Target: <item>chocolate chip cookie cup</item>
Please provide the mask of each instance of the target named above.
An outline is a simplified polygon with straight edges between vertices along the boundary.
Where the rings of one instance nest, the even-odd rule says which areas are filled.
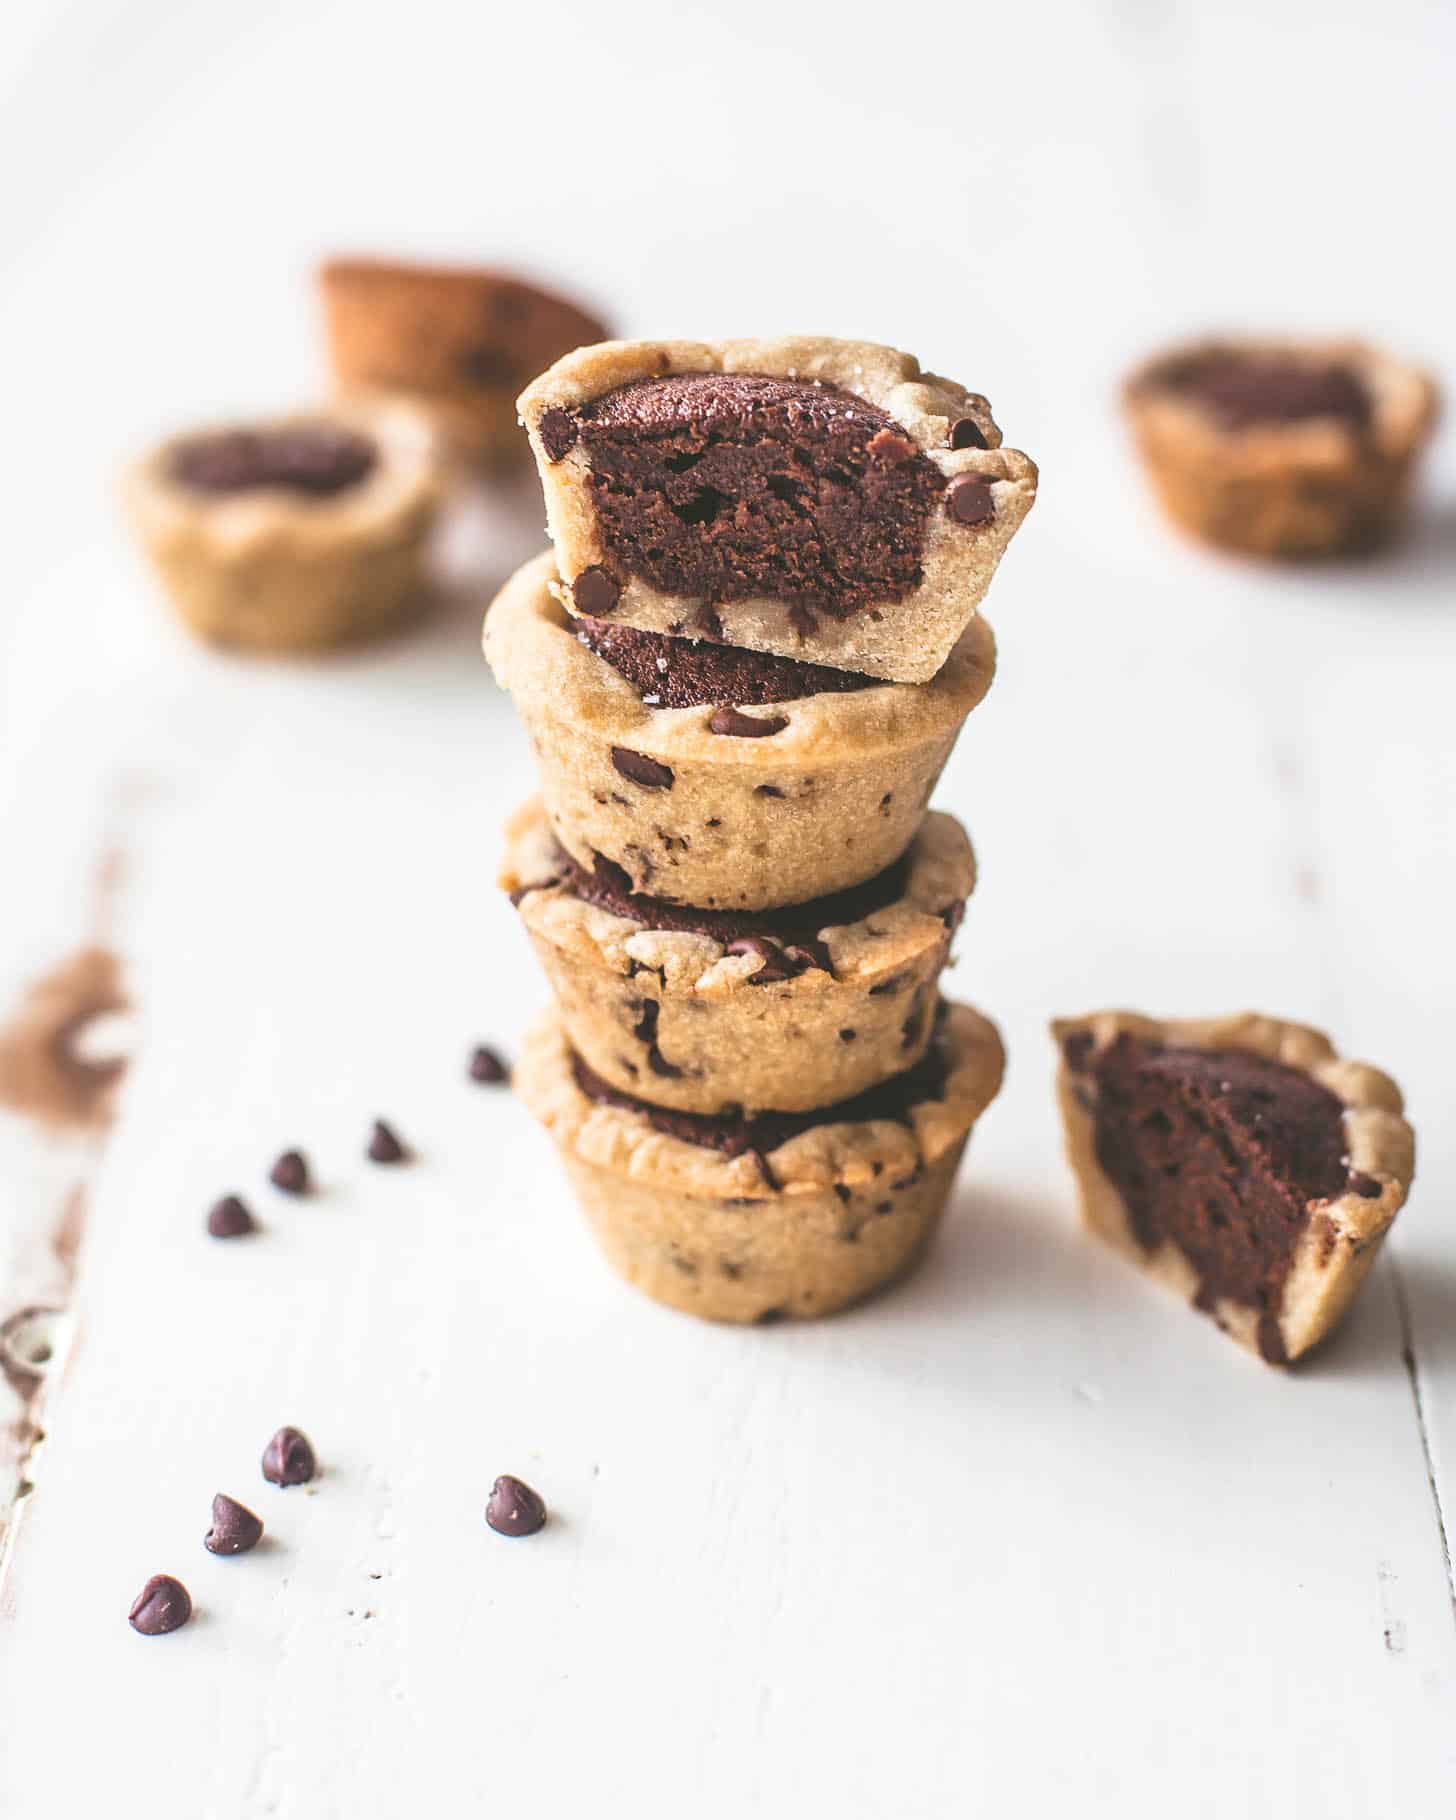
[[[1053,1024],[1062,1058],[1057,1091],[1085,1223],[1144,1271],[1214,1319],[1226,1333],[1271,1363],[1286,1363],[1314,1346],[1346,1312],[1408,1192],[1414,1172],[1414,1139],[1395,1082],[1371,1066],[1341,1059],[1322,1032],[1260,1015],[1164,1022],[1125,1011],[1105,1011]]]
[[[546,811],[558,840],[584,869],[593,869],[599,855],[623,871],[633,892],[706,909],[762,910],[826,896],[862,883],[890,866],[908,847],[965,717],[987,692],[994,672],[994,641],[987,623],[976,617],[938,676],[922,687],[889,685],[716,645],[573,621],[551,592],[552,558],[547,553],[518,571],[488,612],[483,645],[497,680],[512,693],[535,747]],[[582,642],[593,637],[614,662]]]
[[[447,446],[465,462],[494,466],[510,460],[528,461],[514,401],[521,387],[550,363],[581,343],[598,341],[606,331],[600,321],[570,303],[508,273],[487,269],[420,265],[382,259],[340,257],[325,262],[318,278],[330,357],[337,384],[346,393],[361,391],[403,396],[427,411]]]
[[[588,874],[556,843],[539,802],[531,802],[510,822],[501,882],[517,904],[556,998],[569,1041],[588,1066],[615,1090],[645,1096],[658,1106],[711,1115],[803,1110],[849,1098],[918,1063],[932,1040],[938,980],[976,875],[970,841],[953,817],[931,812],[903,858],[865,885],[803,905],[768,913],[712,913],[631,895],[622,876],[602,863]]]
[[[1387,542],[1404,514],[1415,466],[1438,415],[1438,392],[1428,375],[1361,342],[1248,338],[1201,340],[1157,356],[1136,369],[1125,386],[1125,408],[1155,491],[1171,519],[1193,535],[1225,548],[1271,557],[1308,558],[1357,553]]]
[[[518,402],[538,464],[566,602],[572,611],[659,633],[681,634],[705,608],[717,614],[727,643],[903,682],[926,682],[936,675],[962,636],[1008,543],[1033,503],[1038,472],[1026,455],[1004,447],[985,399],[922,370],[911,356],[875,344],[812,337],[722,342],[608,342],[567,355],[526,389]]]
[[[252,651],[287,653],[321,649],[376,634],[415,615],[426,599],[426,544],[439,507],[439,472],[434,439],[425,421],[406,407],[335,407],[246,425],[217,426],[169,438],[140,460],[126,478],[128,515],[181,619],[208,642]]]
[[[707,1319],[744,1323],[824,1315],[856,1302],[900,1276],[919,1256],[941,1218],[970,1129],[998,1092],[1005,1058],[995,1026],[971,1008],[950,1005],[922,1062],[857,1098],[811,1113],[732,1120],[694,1118],[616,1093],[577,1057],[555,1012],[531,1035],[516,1072],[517,1091],[551,1132],[604,1253],[619,1273],[655,1299]]]

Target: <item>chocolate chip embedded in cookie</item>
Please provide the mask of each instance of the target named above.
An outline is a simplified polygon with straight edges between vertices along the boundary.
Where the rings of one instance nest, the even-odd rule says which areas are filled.
[[[903,682],[927,682],[945,662],[973,615],[1004,549],[1034,500],[1037,470],[1022,453],[1004,448],[985,400],[921,370],[911,357],[875,344],[804,338],[766,341],[608,343],[569,354],[524,391],[519,404],[537,456],[566,602],[577,613],[600,614],[589,598],[610,594],[614,622],[668,635],[687,632],[708,613],[728,644]]]
[[[137,463],[127,479],[127,499],[132,521],[178,612],[188,626],[210,642],[254,650],[297,651],[326,647],[382,631],[420,610],[425,598],[425,544],[439,504],[439,469],[433,438],[424,422],[408,408],[337,407],[328,412],[196,431],[170,438]]]
[[[1053,1024],[1062,1059],[1058,1085],[1070,1161],[1079,1180],[1084,1218],[1092,1228],[1270,1362],[1284,1363],[1309,1349],[1336,1323],[1351,1301],[1410,1188],[1415,1144],[1394,1082],[1372,1067],[1340,1059],[1321,1032],[1254,1014],[1223,1019],[1162,1022],[1125,1012],[1104,1012]]]
[[[1160,355],[1139,366],[1124,388],[1127,413],[1160,501],[1177,524],[1212,543],[1256,554],[1289,557],[1334,555],[1372,547],[1388,538],[1404,511],[1413,469],[1437,416],[1437,389],[1425,374],[1358,341],[1202,340]]]
[[[572,619],[550,591],[555,572],[549,553],[517,572],[488,612],[485,652],[499,681],[512,693],[534,745],[548,817],[564,847],[588,871],[601,856],[625,872],[632,892],[707,909],[762,909],[819,898],[883,873],[909,846],[963,720],[990,687],[995,644],[987,622],[975,616],[954,653],[931,683],[915,688],[860,679],[825,690],[822,668],[715,644]],[[761,722],[751,733],[721,711]]]
[[[490,465],[526,456],[518,423],[514,397],[532,376],[577,345],[600,341],[606,331],[598,319],[527,281],[496,270],[418,265],[371,258],[334,258],[325,263],[319,277],[330,356],[337,381],[342,390],[401,395],[426,411],[449,446],[465,459]]]
[[[831,1313],[888,1284],[916,1260],[940,1219],[969,1131],[998,1091],[1005,1057],[995,1027],[968,1007],[950,1006],[933,1047],[915,1067],[851,1100],[792,1116],[696,1118],[614,1090],[579,1059],[555,1013],[530,1037],[517,1072],[522,1097],[551,1132],[601,1246],[618,1272],[658,1300],[708,1319],[748,1323]]]
[[[970,843],[953,817],[930,813],[903,858],[869,881],[811,902],[770,911],[704,910],[633,893],[626,875],[604,859],[585,869],[558,845],[538,801],[511,818],[501,882],[516,903],[547,975],[573,1046],[598,1075],[622,1092],[645,1094],[660,1106],[715,1115],[727,1109],[799,1111],[854,1095],[918,1062],[930,1044],[938,978],[976,872]]]

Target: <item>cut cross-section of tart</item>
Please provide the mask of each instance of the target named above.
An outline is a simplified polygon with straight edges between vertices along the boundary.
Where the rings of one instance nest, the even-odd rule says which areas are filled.
[[[707,1117],[666,1109],[612,1088],[574,1050],[558,1015],[553,1011],[530,1037],[514,1075],[517,1090],[551,1133],[604,1253],[621,1275],[658,1300],[708,1319],[741,1323],[823,1315],[855,1302],[899,1276],[919,1257],[941,1217],[971,1128],[999,1090],[1005,1058],[995,1026],[967,1006],[947,1005],[929,1048],[914,1067],[849,1100],[802,1113]]]
[[[584,869],[557,842],[539,802],[531,802],[510,823],[501,882],[516,902],[558,1001],[570,1041],[587,1064],[612,1087],[668,1107],[698,1113],[801,1111],[846,1099],[917,1063],[931,1044],[938,980],[976,875],[970,841],[953,817],[931,812],[903,857],[861,886],[773,912],[706,911],[632,893],[624,875],[606,860]]]
[[[912,840],[965,717],[987,692],[994,670],[994,641],[988,624],[977,615],[933,682],[916,688],[692,638],[672,638],[603,622],[572,620],[549,589],[554,567],[549,552],[519,571],[490,608],[484,632],[485,652],[498,680],[509,690],[533,740],[547,815],[562,846],[589,872],[602,857],[626,874],[632,892],[711,910],[758,910],[806,901],[862,884],[896,861]]]
[[[1161,1021],[1127,1011],[1104,1011],[1053,1023],[1061,1054],[1058,1089],[1068,1151],[1088,1224],[1150,1274],[1212,1316],[1227,1333],[1271,1362],[1284,1363],[1306,1351],[1328,1332],[1349,1306],[1409,1189],[1414,1171],[1414,1139],[1395,1082],[1375,1068],[1339,1057],[1323,1033],[1254,1013],[1218,1019]]]
[[[565,602],[577,613],[677,636],[710,611],[726,643],[903,682],[925,682],[945,663],[984,595],[1001,556],[1036,496],[1036,468],[1026,455],[1004,447],[985,399],[920,369],[913,357],[876,344],[816,338],[722,342],[608,342],[567,355],[525,390],[519,404],[540,469]]]

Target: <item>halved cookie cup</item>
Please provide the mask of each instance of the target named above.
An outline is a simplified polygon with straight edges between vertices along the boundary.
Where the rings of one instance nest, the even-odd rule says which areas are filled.
[[[1161,1021],[1126,1011],[1104,1011],[1052,1024],[1062,1055],[1057,1092],[1085,1222],[1145,1272],[1215,1319],[1223,1331],[1273,1364],[1292,1360],[1317,1343],[1343,1315],[1367,1274],[1414,1177],[1414,1139],[1395,1082],[1369,1065],[1341,1059],[1325,1036],[1312,1028],[1250,1013],[1221,1019]]]
[[[922,1251],[942,1214],[969,1131],[999,1090],[1005,1057],[994,1025],[969,1007],[950,1006],[939,1028],[935,1049],[909,1074],[874,1090],[869,1108],[892,1116],[862,1117],[857,1102],[825,1109],[820,1122],[803,1121],[779,1142],[784,1121],[763,1127],[764,1149],[755,1148],[753,1122],[734,1131],[745,1147],[733,1155],[658,1127],[649,1107],[609,1103],[584,1091],[578,1060],[554,1011],[529,1038],[515,1072],[516,1089],[556,1140],[577,1194],[607,1258],[623,1276],[657,1300],[707,1319],[742,1323],[827,1314],[861,1299],[905,1272]],[[683,1127],[690,1115],[660,1114]]]
[[[510,273],[486,268],[424,265],[379,258],[335,257],[320,267],[319,283],[330,361],[342,391],[403,396],[427,412],[446,446],[464,461],[490,467],[527,458],[514,398],[530,377],[573,347],[601,338],[604,325],[574,305]]]
[[[555,841],[539,802],[532,801],[511,819],[501,882],[516,902],[558,1002],[570,1042],[598,1075],[623,1092],[694,1113],[802,1111],[849,1098],[920,1061],[932,1038],[938,979],[976,874],[970,842],[954,818],[931,812],[900,862],[861,889],[777,914],[703,917],[650,900],[597,891]]]
[[[528,387],[518,402],[539,467],[566,602],[573,610],[675,635],[705,606],[716,610],[731,644],[904,682],[927,682],[946,662],[983,597],[1005,548],[1034,501],[1038,471],[1026,455],[1004,447],[985,399],[921,369],[911,356],[877,344],[812,337],[767,340],[607,342],[568,354]],[[621,523],[628,486],[593,440],[620,389],[681,377],[697,384],[712,376],[781,383],[771,398],[735,400],[727,416],[717,407],[712,427],[693,420],[683,432],[691,446],[665,453],[674,425],[653,405],[642,436],[665,456],[641,493],[649,521],[630,531]],[[846,548],[847,524],[862,521]]]
[[[1125,384],[1124,406],[1154,489],[1167,514],[1184,529],[1211,544],[1260,556],[1309,558],[1359,552],[1388,541],[1404,514],[1415,465],[1438,415],[1438,392],[1428,375],[1359,341],[1276,338],[1210,338],[1171,349],[1138,366]]]
[[[548,552],[518,571],[487,615],[483,646],[497,679],[513,696],[536,749],[546,813],[561,844],[588,870],[599,854],[626,872],[632,891],[706,909],[763,909],[807,901],[863,883],[892,864],[909,845],[967,713],[984,697],[994,674],[994,639],[986,622],[975,618],[941,673],[925,686],[882,685],[852,693],[811,695],[750,712],[780,725],[769,737],[714,733],[712,705],[678,709],[651,707],[625,677],[579,642],[571,619],[549,590],[554,561]]]
[[[441,498],[438,450],[428,423],[408,406],[351,403],[275,417],[255,424],[220,424],[169,437],[136,462],[124,480],[128,515],[180,618],[201,638],[219,645],[262,652],[292,653],[321,649],[376,635],[418,614],[427,600],[426,546]],[[275,479],[234,484],[247,467],[229,449],[263,448],[257,464],[266,474],[280,439],[289,439],[301,458],[274,462]],[[335,487],[317,456],[309,458],[309,439],[344,450],[362,470]]]

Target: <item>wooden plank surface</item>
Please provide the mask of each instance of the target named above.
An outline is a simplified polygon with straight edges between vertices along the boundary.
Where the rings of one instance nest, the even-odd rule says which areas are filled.
[[[1456,1163],[1442,1035],[1456,1011],[1449,933],[1456,868],[1456,505],[1448,456],[1410,544],[1383,564],[1306,576],[1223,562],[1173,542],[1146,507],[1110,411],[1116,372],[1142,340],[1221,313],[1365,323],[1456,371],[1429,225],[1450,17],[1412,2],[1372,20],[1287,7],[1249,14],[1102,7],[949,24],[902,8],[903,47],[826,12],[785,41],[776,9],[742,8],[732,33],[652,7],[626,29],[581,7],[548,24],[419,19],[459,51],[398,103],[399,132],[370,132],[398,42],[358,28],[353,83],[327,105],[344,143],[299,162],[247,126],[314,103],[341,14],[258,11],[222,37],[160,4],[117,86],[115,43],[80,8],[18,29],[0,150],[53,149],[0,287],[9,348],[67,349],[84,423],[41,359],[14,363],[12,579],[0,616],[0,1012],[91,943],[115,952],[133,1020],[92,1031],[104,1057],[134,1051],[114,1124],[0,1115],[0,1315],[50,1307],[7,1471],[27,1481],[0,1609],[0,1814],[26,1820],[142,1801],[154,1816],[391,1817],[413,1809],[745,1813],[1446,1816],[1456,1798],[1456,1619],[1447,1549],[1456,1502]],[[494,876],[502,817],[532,786],[525,738],[477,657],[478,615],[494,581],[541,537],[532,496],[477,502],[453,528],[449,598],[417,638],[308,667],[230,661],[194,650],[170,629],[112,517],[107,466],[153,422],[306,385],[311,355],[296,273],[324,236],[491,243],[619,300],[629,329],[805,322],[896,337],[991,393],[1002,422],[1044,462],[1044,495],[989,599],[1002,675],[962,740],[937,800],[968,822],[983,866],[951,985],[1002,1022],[1012,1059],[1006,1092],[977,1134],[942,1243],[896,1295],[821,1327],[728,1333],[669,1315],[620,1288],[592,1251],[545,1140],[513,1100],[464,1079],[472,1041],[515,1043],[545,991]],[[1423,1145],[1418,1192],[1349,1327],[1302,1372],[1269,1373],[1080,1237],[1054,1130],[1047,1017],[1113,1001],[1181,1013],[1254,1004],[1314,1021],[1402,1078]],[[697,130],[732,134],[734,160],[666,154],[651,105],[671,72],[692,72]],[[499,1471],[537,1483],[555,1519],[532,1543],[502,1542],[480,1516]],[[129,1632],[126,1604],[152,1571],[188,1581],[198,1621],[155,1643]],[[313,1489],[265,1487],[257,1455],[281,1421],[309,1430],[326,1467]],[[234,1562],[200,1548],[214,1490],[258,1508],[271,1542]],[[603,68],[617,71],[610,208],[577,137]],[[206,1205],[230,1187],[251,1197],[266,1230],[233,1247],[203,1236]],[[766,69],[761,105],[801,105],[771,146],[738,130],[737,96]],[[295,1204],[262,1181],[284,1144],[308,1149],[324,1189]],[[419,1150],[409,1169],[378,1171],[361,1151],[378,1114]],[[934,101],[883,72],[927,58],[961,86]],[[473,82],[487,57],[521,76],[482,121]],[[1380,132],[1345,133],[1350,89],[1378,98]],[[554,43],[552,131],[535,71]],[[1239,93],[1264,132],[1228,130]]]

